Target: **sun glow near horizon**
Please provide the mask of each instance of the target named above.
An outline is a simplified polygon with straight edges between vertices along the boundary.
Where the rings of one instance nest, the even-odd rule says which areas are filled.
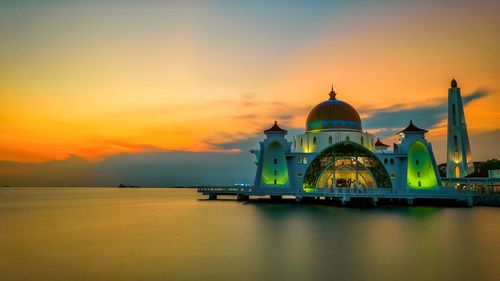
[[[5,4],[0,15],[0,33],[8,44],[0,46],[0,98],[3,106],[0,115],[0,161],[39,162],[64,159],[73,155],[92,161],[123,153],[136,153],[151,150],[221,151],[236,152],[235,148],[223,148],[221,144],[244,140],[254,136],[277,120],[287,129],[303,128],[309,109],[326,98],[332,81],[340,99],[352,104],[363,116],[396,105],[409,108],[429,105],[446,98],[451,77],[456,77],[464,95],[485,88],[488,94],[466,106],[465,111],[471,139],[476,134],[500,129],[498,103],[500,33],[497,28],[499,21],[488,0],[483,7],[464,3],[450,7],[444,4],[384,3],[372,6],[329,4],[324,7],[315,7],[294,3],[284,8],[276,4],[253,3],[240,7],[219,5],[157,4],[150,6],[111,3],[30,5],[26,4]],[[430,140],[444,138],[443,118],[430,130]],[[401,120],[402,128],[409,120]],[[107,13],[104,8],[115,7]]]

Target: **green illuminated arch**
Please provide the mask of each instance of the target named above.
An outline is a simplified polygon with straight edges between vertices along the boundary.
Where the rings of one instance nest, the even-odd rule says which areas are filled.
[[[263,161],[261,181],[261,187],[289,187],[289,178],[286,160],[284,146],[278,142],[274,141],[266,147],[263,156]]]
[[[430,153],[427,148],[426,145],[421,142],[417,141],[411,145],[408,151],[408,160],[407,179],[407,183],[410,188],[429,188],[438,186],[438,183],[432,160]]]
[[[363,167],[368,171],[371,177],[373,177],[376,183],[376,187],[381,188],[392,188],[391,180],[383,165],[375,155],[368,149],[360,145],[350,141],[343,141],[330,146],[325,149],[312,161],[305,174],[302,186],[303,190],[307,192],[314,191],[318,186],[319,181],[325,170],[340,159],[353,159],[358,163],[362,163]]]

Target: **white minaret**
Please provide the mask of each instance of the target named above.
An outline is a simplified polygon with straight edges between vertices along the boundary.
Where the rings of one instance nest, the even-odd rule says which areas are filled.
[[[454,78],[451,82],[451,87],[448,91],[448,124],[447,147],[447,177],[452,178],[462,178],[473,172],[473,165],[470,147],[465,118],[461,96],[460,90],[457,86],[457,82]]]

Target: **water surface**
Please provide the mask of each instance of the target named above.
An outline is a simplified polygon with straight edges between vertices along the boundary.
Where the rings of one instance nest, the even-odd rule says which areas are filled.
[[[0,192],[0,280],[284,280],[500,280],[500,208],[385,207],[370,209],[355,209],[316,205],[243,203],[234,201],[207,201],[193,190],[174,189],[62,188],[2,188]]]

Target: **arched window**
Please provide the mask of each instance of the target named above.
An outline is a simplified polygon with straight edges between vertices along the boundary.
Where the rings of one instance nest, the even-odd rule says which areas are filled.
[[[350,140],[349,136],[346,136],[346,141],[350,141]]]
[[[276,186],[277,182],[277,179],[274,179],[274,183]]]
[[[317,141],[316,137],[313,137],[313,146],[315,146],[317,142]]]
[[[301,138],[300,142],[300,146],[303,147],[303,139]]]
[[[390,160],[390,164],[393,165],[394,165],[394,159],[391,158]]]
[[[328,143],[329,141],[329,144],[332,144],[333,140],[331,134],[329,137]]]
[[[384,160],[384,164],[387,165],[388,163],[388,161],[386,157]]]
[[[454,146],[454,152],[457,153],[458,153],[458,138],[455,134],[453,138]]]
[[[274,164],[277,164],[277,158],[274,158]]]
[[[417,177],[420,177],[420,172],[417,172]]]
[[[274,170],[274,176],[278,175],[277,174],[277,170]]]
[[[296,140],[297,139],[293,138],[293,148],[296,149]]]
[[[416,165],[419,165],[419,160],[418,159],[415,161]]]

